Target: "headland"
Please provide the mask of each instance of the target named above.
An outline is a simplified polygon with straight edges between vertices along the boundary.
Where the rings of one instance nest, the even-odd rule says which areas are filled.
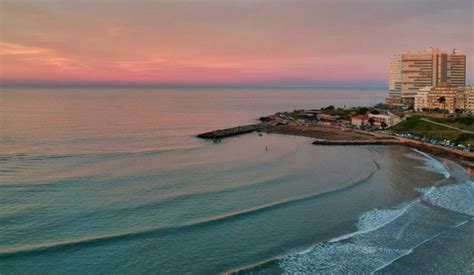
[[[261,118],[259,123],[212,131],[198,135],[201,138],[213,139],[215,141],[224,138],[257,131],[261,133],[301,136],[315,138],[314,145],[323,146],[389,145],[400,145],[407,146],[425,151],[425,152],[462,161],[465,165],[474,166],[474,152],[469,148],[461,144],[454,145],[448,141],[440,142],[434,139],[425,136],[421,137],[412,134],[408,134],[410,129],[402,128],[404,132],[395,131],[401,126],[383,127],[354,127],[354,115],[346,109],[339,109],[337,114],[325,114],[324,110],[299,110],[291,112],[279,113]],[[357,117],[360,109],[352,109]],[[415,116],[417,120],[426,123],[426,120],[420,120]],[[346,119],[352,117],[353,123]],[[458,129],[465,134],[466,130]],[[435,125],[438,127],[443,127],[443,125]],[[453,132],[446,131],[450,134]],[[376,114],[380,117],[380,113]],[[378,125],[383,125],[383,122]]]

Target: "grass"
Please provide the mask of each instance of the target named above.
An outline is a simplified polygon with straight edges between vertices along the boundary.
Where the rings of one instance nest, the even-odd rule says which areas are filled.
[[[436,139],[440,141],[447,140],[466,145],[469,144],[474,145],[474,135],[466,133],[456,130],[439,125],[437,125],[421,120],[422,116],[414,116],[390,128],[389,130],[400,133],[408,133],[419,136],[424,136]],[[437,118],[439,119],[429,118],[430,120],[445,124],[462,129],[471,130],[474,125],[474,119],[469,117],[464,117],[462,118]]]
[[[350,120],[351,118],[355,113],[355,111],[354,110],[338,108],[336,109],[329,109],[321,110],[321,113],[326,114],[337,116],[339,116],[343,119]]]
[[[446,118],[429,118],[430,120],[448,125],[454,127],[470,131],[474,131],[474,118],[473,116],[470,116],[466,117]]]

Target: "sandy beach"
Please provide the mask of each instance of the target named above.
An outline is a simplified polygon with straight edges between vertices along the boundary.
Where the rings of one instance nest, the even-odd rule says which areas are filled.
[[[323,145],[340,145],[347,141],[350,141],[350,145],[366,145],[373,141],[373,144],[384,144],[383,141],[389,141],[390,145],[394,141],[399,141],[399,144],[419,149],[438,156],[448,157],[454,160],[459,161],[468,166],[474,167],[474,153],[463,151],[442,146],[390,135],[380,132],[371,132],[353,129],[349,129],[345,128],[328,125],[313,125],[309,126],[291,125],[275,125],[277,126],[267,125],[262,128],[262,132],[288,135],[292,135],[310,137],[319,140],[323,140],[327,143]]]
[[[274,126],[270,125],[265,125],[262,129],[263,132],[270,133],[282,134],[287,135],[293,135],[309,137],[318,139],[331,140],[369,140],[378,139],[379,137],[371,133],[350,129],[340,128],[342,127],[330,126],[315,125],[309,126],[287,125],[278,125]],[[393,139],[393,137],[388,137],[389,139]]]

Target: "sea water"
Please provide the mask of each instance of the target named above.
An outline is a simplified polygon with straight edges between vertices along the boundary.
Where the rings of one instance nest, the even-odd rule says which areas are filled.
[[[313,146],[310,138],[252,133],[227,139],[217,144],[195,138],[195,134],[219,128],[252,123],[260,116],[287,110],[323,107],[329,105],[343,106],[368,105],[383,100],[384,92],[376,90],[257,89],[3,89],[0,93],[0,274],[34,273],[39,274],[57,274],[74,273],[108,274],[112,273],[209,274],[225,272],[256,273],[400,273],[404,272],[473,273],[474,249],[474,186],[464,168],[453,162],[400,146]]]

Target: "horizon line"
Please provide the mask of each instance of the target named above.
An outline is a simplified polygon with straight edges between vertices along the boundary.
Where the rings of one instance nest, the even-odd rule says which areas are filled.
[[[13,81],[1,82],[0,80],[0,88],[158,88],[241,88],[292,88],[296,89],[299,88],[303,89],[318,88],[336,89],[340,88],[349,89],[388,89],[387,83],[377,82],[293,82],[275,82],[253,83],[148,83],[126,82],[21,82]]]

